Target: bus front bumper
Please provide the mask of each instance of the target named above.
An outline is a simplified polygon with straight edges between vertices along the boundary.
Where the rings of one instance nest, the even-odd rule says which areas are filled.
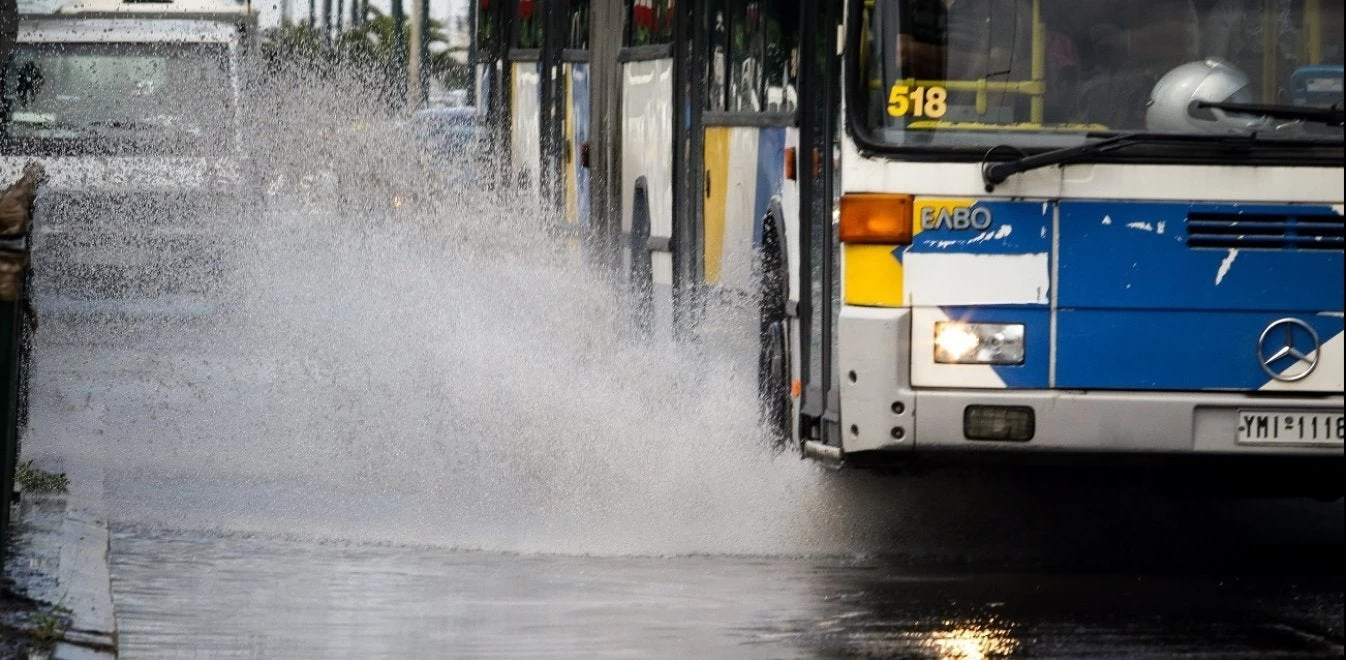
[[[909,382],[910,319],[908,310],[845,306],[838,324],[842,451],[847,455],[863,452],[967,453],[971,452],[1230,455],[1342,458],[1343,446],[1335,432],[1327,439],[1301,440],[1293,434],[1280,433],[1277,439],[1250,437],[1240,429],[1253,414],[1260,420],[1273,414],[1335,423],[1343,408],[1343,395],[1266,395],[1214,392],[1136,392],[1055,390],[913,389]],[[1016,433],[1013,439],[969,439],[967,426],[970,408],[978,413],[1008,411],[1021,417],[1031,417],[1031,433]]]

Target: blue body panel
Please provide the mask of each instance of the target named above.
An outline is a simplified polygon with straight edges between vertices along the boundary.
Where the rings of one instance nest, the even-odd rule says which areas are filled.
[[[1343,252],[1316,238],[1306,250],[1295,228],[1340,226],[1341,216],[1328,207],[1296,205],[1232,205],[1132,202],[1064,202],[1060,203],[1056,386],[1073,389],[1186,390],[1246,391],[1258,389],[1271,380],[1258,363],[1257,342],[1266,326],[1290,315],[1312,324],[1324,342],[1343,331],[1342,317],[1323,313],[1341,311],[1343,304]],[[1256,231],[1272,231],[1284,244],[1277,247],[1238,247]],[[1212,223],[1240,228],[1211,238],[1202,228]]]
[[[577,222],[582,226],[588,226],[590,222],[590,170],[584,166],[578,156],[581,146],[589,141],[590,107],[589,63],[571,63],[570,68],[571,79],[572,113],[574,139],[572,164],[576,185]]]
[[[1311,324],[1323,343],[1341,340],[1346,278],[1342,214],[1327,205],[1233,204],[1107,201],[1027,201],[976,201],[972,208],[987,208],[993,219],[985,230],[925,225],[909,245],[893,251],[900,263],[910,254],[1008,255],[1049,254],[1054,294],[1041,304],[942,307],[948,318],[971,321],[1025,323],[1027,344],[1025,365],[992,367],[1008,388],[1098,390],[1254,391],[1273,381],[1258,360],[1258,339],[1273,322],[1289,316]],[[917,223],[924,208],[918,198]]]
[[[757,168],[754,203],[753,232],[753,242],[755,246],[761,247],[762,223],[770,207],[771,200],[779,195],[784,181],[784,154],[786,134],[784,128],[762,128],[759,133],[758,139]]]
[[[1259,389],[1270,380],[1258,360],[1257,341],[1266,326],[1283,317],[1282,313],[1154,310],[1061,310],[1057,322],[1057,387],[1071,389],[1183,390],[1234,391]],[[1343,320],[1340,316],[1296,315],[1313,326],[1323,340],[1343,332]],[[1299,346],[1306,353],[1312,346]]]
[[[1340,250],[1224,249],[1189,246],[1186,223],[1189,213],[1240,215],[1301,215],[1341,219],[1332,209],[1320,206],[1219,205],[1131,202],[1064,202],[1060,204],[1059,305],[1063,308],[1112,309],[1193,309],[1247,311],[1321,312],[1342,310],[1343,294],[1343,254]]]

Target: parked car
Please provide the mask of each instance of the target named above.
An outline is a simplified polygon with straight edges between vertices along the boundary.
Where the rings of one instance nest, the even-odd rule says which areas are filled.
[[[420,147],[422,155],[436,172],[448,176],[452,182],[473,185],[480,183],[482,152],[486,144],[484,128],[478,123],[476,109],[472,107],[426,108],[414,113],[409,122],[412,137]]]

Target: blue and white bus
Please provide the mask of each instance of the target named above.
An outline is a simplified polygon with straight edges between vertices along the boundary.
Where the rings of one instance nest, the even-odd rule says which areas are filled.
[[[1232,459],[1339,477],[1343,463],[1343,41],[1341,0],[1006,0],[841,0],[817,3],[746,0],[483,0],[477,14],[479,97],[508,152],[508,171],[632,281],[656,331],[694,332],[705,295],[750,295],[760,307],[760,389],[767,420],[785,442],[812,457],[856,466],[947,457],[1066,456]]]

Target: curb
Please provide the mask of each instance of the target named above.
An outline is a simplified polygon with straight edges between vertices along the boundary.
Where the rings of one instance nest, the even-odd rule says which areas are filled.
[[[109,570],[109,535],[103,507],[103,470],[91,463],[66,465],[70,491],[63,496],[43,496],[51,499],[64,498],[64,513],[59,527],[52,526],[34,536],[30,541],[60,548],[55,569],[55,583],[44,598],[70,611],[70,626],[62,640],[53,645],[51,658],[58,660],[105,660],[117,657],[117,633]]]

